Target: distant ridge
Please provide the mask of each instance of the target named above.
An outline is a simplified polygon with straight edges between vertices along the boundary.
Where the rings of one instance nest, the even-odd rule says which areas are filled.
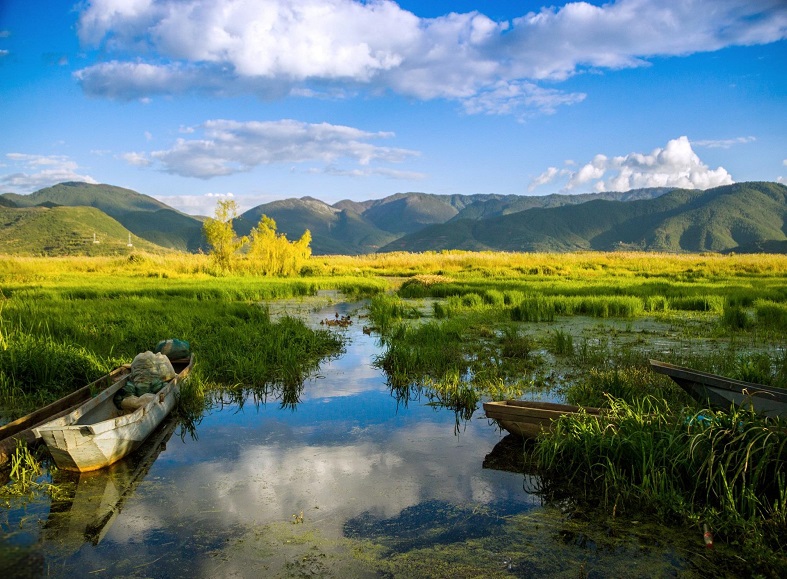
[[[654,198],[629,201],[614,201],[595,199],[581,204],[547,208],[535,208],[515,213],[477,220],[459,219],[447,224],[431,226],[389,244],[381,251],[422,251],[448,249],[526,251],[556,251],[637,249],[647,251],[729,251],[741,246],[784,241],[787,218],[787,187],[777,183],[752,182],[730,185],[707,190],[674,190]]]
[[[360,254],[381,251],[423,251],[451,249],[558,252],[582,250],[628,250],[691,252],[767,251],[784,253],[787,242],[787,187],[778,183],[752,182],[719,187],[705,191],[662,188],[574,195],[525,196],[485,194],[459,195],[434,195],[420,192],[398,193],[382,199],[362,201],[344,200],[331,205],[311,196],[281,200],[253,207],[233,222],[238,235],[248,234],[263,214],[275,219],[278,231],[294,241],[307,229],[311,230],[313,254]],[[73,240],[84,240],[92,229],[124,241],[130,232],[152,249],[190,251],[206,250],[200,218],[186,215],[149,196],[115,186],[67,182],[28,195],[0,194],[3,224],[0,233],[0,253],[63,254],[87,250]],[[45,236],[35,230],[60,233]]]
[[[130,232],[117,221],[95,207],[36,206],[20,208],[0,208],[0,223],[4,224],[0,229],[0,253],[23,255],[59,256],[70,255],[124,255],[136,250],[159,253],[167,250],[135,235],[131,236],[132,248],[128,247]]]

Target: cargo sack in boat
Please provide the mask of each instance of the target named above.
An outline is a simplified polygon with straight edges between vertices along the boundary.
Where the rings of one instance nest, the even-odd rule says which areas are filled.
[[[176,339],[169,339],[159,342],[155,347],[154,352],[163,354],[171,360],[177,360],[189,358],[190,354],[190,345],[188,341]]]
[[[166,382],[174,378],[176,374],[169,359],[164,354],[147,351],[136,356],[132,362],[129,377],[124,387],[114,396],[113,400],[118,408],[122,408],[122,399],[128,396],[134,396],[139,397],[148,393],[157,393],[165,386]]]

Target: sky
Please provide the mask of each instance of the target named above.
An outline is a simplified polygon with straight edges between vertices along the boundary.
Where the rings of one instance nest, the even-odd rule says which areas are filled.
[[[309,196],[325,201],[380,199],[396,193],[537,195],[619,191],[655,185],[704,189],[740,181],[787,181],[787,2],[780,0],[619,0],[609,2],[301,0],[0,0],[0,191],[26,194],[66,180],[112,184],[150,195],[189,214],[211,215],[218,199],[233,198],[242,211],[278,199]]]

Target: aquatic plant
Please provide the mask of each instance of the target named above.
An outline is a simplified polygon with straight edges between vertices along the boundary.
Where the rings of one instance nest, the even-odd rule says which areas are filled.
[[[612,516],[625,512],[650,512],[663,521],[697,525],[704,523],[711,527],[719,540],[744,542],[756,535],[760,544],[777,553],[784,548],[787,535],[785,468],[787,464],[787,429],[783,421],[766,419],[747,411],[732,409],[728,412],[676,410],[665,401],[648,397],[631,404],[610,398],[610,413],[599,418],[582,414],[564,416],[554,423],[553,430],[540,438],[534,451],[544,479],[543,491],[552,499],[562,495],[593,503],[599,501]]]
[[[555,354],[561,356],[572,356],[574,353],[574,347],[573,338],[571,334],[560,329],[557,329],[550,334],[551,338],[550,343],[550,350]]]

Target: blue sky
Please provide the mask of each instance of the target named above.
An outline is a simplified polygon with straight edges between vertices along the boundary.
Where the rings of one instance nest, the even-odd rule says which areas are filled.
[[[505,1],[201,0],[0,0],[0,191],[28,193],[61,181],[76,180],[124,186],[157,198],[188,213],[210,214],[218,198],[231,195],[243,210],[272,200],[309,195],[331,204],[342,199],[366,200],[408,191],[442,194],[521,194],[578,193],[662,185],[701,188],[748,180],[787,181],[787,4],[782,0],[619,0],[607,3]]]

